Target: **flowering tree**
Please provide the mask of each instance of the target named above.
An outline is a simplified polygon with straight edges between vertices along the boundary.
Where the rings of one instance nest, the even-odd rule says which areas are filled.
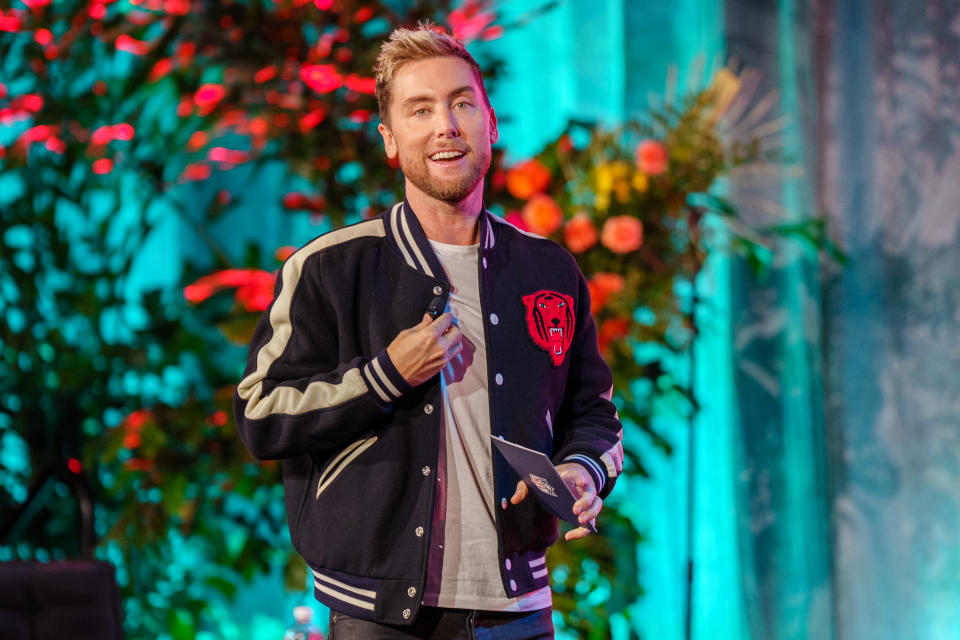
[[[211,240],[210,225],[229,214],[239,195],[222,189],[207,202],[188,201],[183,185],[234,167],[278,161],[311,185],[309,192],[289,190],[277,208],[335,224],[378,211],[400,197],[397,169],[386,162],[378,138],[370,70],[380,41],[394,26],[432,17],[464,40],[496,38],[505,26],[483,3],[420,2],[404,16],[384,3],[319,0],[62,0],[20,0],[24,6],[0,10],[0,213],[5,231],[0,259],[0,303],[7,320],[0,363],[0,438],[24,446],[35,469],[51,457],[70,457],[96,477],[100,488],[99,554],[115,562],[125,599],[125,625],[130,636],[190,638],[211,624],[209,601],[232,596],[237,583],[273,566],[285,566],[289,588],[303,589],[305,568],[288,543],[277,465],[252,461],[236,437],[229,405],[251,329],[272,296],[275,270],[291,249],[234,260]],[[674,353],[689,347],[693,329],[674,285],[697,276],[706,249],[699,222],[710,207],[728,216],[733,209],[705,193],[715,179],[758,152],[722,140],[724,107],[736,92],[736,77],[722,75],[720,84],[659,116],[657,127],[636,124],[611,132],[575,126],[535,157],[512,168],[496,163],[488,181],[508,220],[567,245],[588,275],[602,345],[617,378],[621,415],[670,448],[649,426],[653,395],[685,395],[685,385],[660,358],[639,362],[632,356],[636,344],[654,344]],[[614,546],[635,544],[641,537],[627,517],[610,507],[600,523],[607,535],[552,551],[557,606],[571,627],[607,638],[607,614],[625,609],[639,594],[637,567]],[[129,286],[130,270],[158,219],[174,214],[209,242],[215,266],[201,277],[193,266],[181,299],[163,291],[137,292]],[[0,495],[21,503],[30,468],[0,467]],[[39,557],[41,549],[21,544],[0,557]],[[628,442],[628,471],[644,473],[643,464]],[[69,545],[58,538],[47,545],[55,558]],[[582,599],[612,586],[612,597]]]

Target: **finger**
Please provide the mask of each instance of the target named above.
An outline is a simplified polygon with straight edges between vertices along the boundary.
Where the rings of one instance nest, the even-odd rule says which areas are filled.
[[[528,489],[526,485],[523,481],[518,481],[515,492],[509,501],[513,504],[518,504],[526,498],[528,494]]]
[[[586,524],[586,523],[596,519],[599,515],[602,508],[603,502],[600,498],[596,498],[589,504],[583,507],[579,513],[578,519],[581,524]]]
[[[589,486],[583,487],[578,484],[577,489],[581,492],[579,497],[574,504],[573,510],[576,515],[580,513],[592,505],[594,500],[598,500],[596,492],[593,488]]]
[[[452,323],[453,317],[452,313],[448,312],[442,314],[433,320],[431,326],[437,336],[441,336]]]
[[[424,314],[419,324],[413,328],[421,328],[426,326],[432,323],[434,319],[429,313],[424,313]]]
[[[588,528],[582,527],[578,527],[567,532],[564,537],[567,541],[585,538],[587,536],[591,533]]]

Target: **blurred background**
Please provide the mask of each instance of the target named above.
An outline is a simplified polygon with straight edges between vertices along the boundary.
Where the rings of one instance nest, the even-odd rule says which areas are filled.
[[[252,460],[236,436],[230,404],[253,326],[270,301],[276,272],[289,252],[324,231],[377,214],[402,196],[402,178],[381,151],[371,69],[379,44],[394,27],[426,19],[463,39],[481,64],[502,134],[486,185],[490,210],[569,247],[588,277],[602,348],[613,369],[628,453],[625,471],[598,524],[605,536],[553,547],[550,559],[559,638],[957,639],[960,626],[960,346],[960,3],[955,0],[682,0],[507,1],[194,0],[14,0],[0,3],[0,628],[44,636],[27,612],[69,596],[45,593],[38,575],[71,567],[108,569],[99,609],[131,638],[282,638],[295,605],[310,605],[323,629],[327,619],[287,532],[278,464]]]

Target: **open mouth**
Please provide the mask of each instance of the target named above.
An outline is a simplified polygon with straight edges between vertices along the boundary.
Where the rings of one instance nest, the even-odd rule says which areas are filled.
[[[449,150],[445,151],[439,151],[432,154],[428,157],[433,161],[438,162],[454,162],[465,156],[465,152],[460,150]]]
[[[563,328],[549,328],[549,339],[553,346],[553,350],[555,354],[559,355],[562,353],[563,333]]]

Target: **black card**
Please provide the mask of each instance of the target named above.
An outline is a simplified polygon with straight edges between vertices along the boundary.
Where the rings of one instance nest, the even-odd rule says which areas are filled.
[[[583,526],[595,533],[596,529],[592,523],[580,525],[577,515],[572,512],[576,498],[562,478],[549,458],[541,452],[507,441],[502,438],[491,435],[494,445],[524,482],[544,509],[563,520],[579,526]]]

